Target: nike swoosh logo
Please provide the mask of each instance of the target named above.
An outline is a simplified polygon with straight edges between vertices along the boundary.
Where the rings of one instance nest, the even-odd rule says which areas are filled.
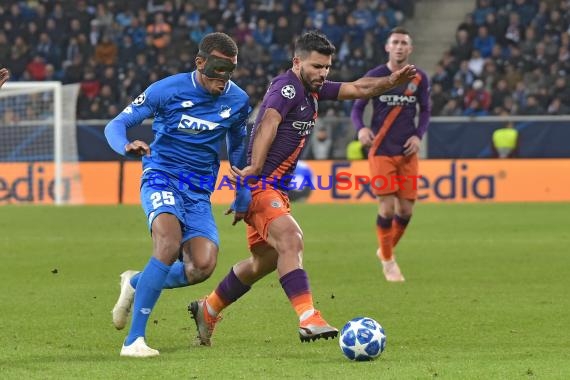
[[[308,107],[306,106],[301,106],[300,110],[301,108],[301,111],[303,111]]]

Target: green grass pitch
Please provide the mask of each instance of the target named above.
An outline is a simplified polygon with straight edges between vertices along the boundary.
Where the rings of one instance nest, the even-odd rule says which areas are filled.
[[[432,379],[566,379],[570,377],[570,233],[569,226],[570,204],[538,204],[418,205],[413,221],[396,252],[407,283],[387,284],[382,277],[380,265],[375,256],[375,205],[313,205],[294,204],[294,214],[305,232],[305,262],[317,306],[329,322],[340,328],[347,320],[360,315],[375,318],[385,327],[388,348],[376,362],[353,363],[343,358],[336,339],[301,344],[297,335],[297,320],[274,274],[259,282],[243,299],[226,310],[210,348],[191,346],[195,328],[186,311],[187,303],[209,292],[237,260],[248,257],[243,224],[233,228],[222,207],[215,208],[222,243],[218,266],[210,280],[192,287],[164,291],[151,317],[147,332],[148,343],[161,351],[161,357],[148,359],[119,358],[119,350],[127,331],[115,331],[111,324],[110,311],[118,293],[118,274],[127,269],[142,269],[151,252],[151,242],[140,207],[60,207],[7,206],[0,209],[0,379]]]

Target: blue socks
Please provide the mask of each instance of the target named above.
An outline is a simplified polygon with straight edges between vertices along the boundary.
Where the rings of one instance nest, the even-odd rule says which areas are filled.
[[[189,284],[185,272],[184,263],[178,259],[171,267],[165,282],[162,289],[170,289],[188,286]],[[133,288],[137,289],[137,285],[140,278],[142,271],[131,278],[130,282]]]
[[[162,289],[170,289],[188,286],[189,284],[185,272],[185,267],[183,261],[177,260],[171,267],[165,282]]]
[[[133,310],[132,322],[130,330],[124,344],[129,345],[133,343],[138,337],[144,337],[147,323],[153,308],[158,300],[168,275],[171,267],[161,262],[152,256],[143,271],[137,279]]]

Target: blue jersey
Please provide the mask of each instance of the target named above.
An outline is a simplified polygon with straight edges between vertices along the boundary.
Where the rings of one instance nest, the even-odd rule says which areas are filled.
[[[227,143],[231,164],[241,168],[245,165],[245,153],[244,138],[246,134],[246,124],[250,109],[247,94],[232,81],[228,82],[222,94],[215,96],[206,91],[199,83],[196,77],[196,72],[176,74],[153,83],[116,117],[107,126],[105,132],[109,143],[116,152],[125,156],[125,146],[128,142],[126,135],[126,129],[139,125],[147,118],[154,118],[152,126],[155,137],[150,145],[151,155],[142,159],[144,171],[156,170],[168,173],[175,178],[189,180],[199,185],[202,190],[212,192],[216,181],[205,181],[204,178],[217,178],[219,167],[219,153],[223,138],[227,135],[228,139]]]

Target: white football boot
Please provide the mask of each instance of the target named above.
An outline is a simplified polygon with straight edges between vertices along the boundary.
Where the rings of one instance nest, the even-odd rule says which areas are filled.
[[[120,330],[124,328],[127,322],[128,318],[134,299],[135,291],[130,282],[131,278],[139,272],[132,270],[124,271],[120,276],[120,294],[118,299],[112,310],[113,324],[116,329]]]
[[[394,256],[391,260],[384,261],[382,257],[380,249],[377,250],[377,255],[381,262],[383,267],[383,272],[385,277],[388,282],[404,282],[405,280],[404,276],[403,276]]]
[[[148,347],[145,341],[144,337],[138,337],[131,345],[127,346],[123,345],[119,356],[126,357],[136,357],[140,358],[145,357],[153,357],[159,355],[159,351],[155,349]]]

